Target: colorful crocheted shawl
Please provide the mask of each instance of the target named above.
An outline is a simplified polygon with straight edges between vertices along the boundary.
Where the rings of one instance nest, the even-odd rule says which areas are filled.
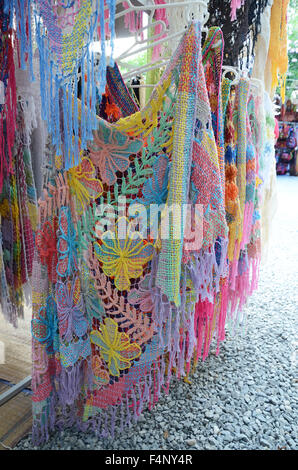
[[[92,139],[92,132],[96,127],[96,85],[99,91],[99,97],[105,91],[106,79],[106,36],[110,38],[111,52],[110,66],[113,65],[114,26],[116,4],[115,0],[60,0],[53,2],[46,0],[4,0],[4,11],[9,17],[8,24],[11,29],[16,22],[16,35],[18,39],[20,64],[22,69],[29,67],[32,81],[34,80],[33,63],[33,49],[32,32],[33,28],[38,52],[40,71],[40,87],[42,118],[46,121],[48,129],[52,139],[52,144],[56,149],[56,154],[59,158],[61,168],[78,163],[80,149],[86,149],[87,141]],[[100,41],[101,51],[99,64],[90,46],[96,40]],[[78,110],[79,80],[87,85],[81,88],[81,98],[83,106]]]
[[[113,434],[117,422],[121,429],[139,416],[144,406],[153,406],[163,389],[167,391],[174,368],[178,377],[189,373],[194,350],[198,356],[204,342],[195,304],[200,299],[209,299],[220,290],[220,278],[225,273],[226,229],[220,171],[200,47],[200,31],[198,25],[191,25],[182,40],[171,62],[145,108],[112,124],[99,119],[87,152],[83,153],[79,165],[51,174],[39,210],[40,226],[37,233],[33,280],[33,407],[34,415],[33,434],[35,442],[48,437],[49,431],[57,426],[77,425],[82,429],[92,429],[100,435]],[[199,240],[191,238],[199,231],[186,232],[186,218],[202,215],[204,223]],[[222,257],[216,255],[214,247],[215,240],[221,247]],[[219,213],[224,215],[220,225],[212,225]],[[190,218],[190,226],[199,227],[199,220]],[[183,215],[184,203],[191,207],[188,215]],[[208,345],[215,330],[219,333],[219,327],[208,332]],[[222,315],[219,323],[222,338]],[[177,208],[167,215],[166,209]],[[177,226],[181,234],[177,238]]]

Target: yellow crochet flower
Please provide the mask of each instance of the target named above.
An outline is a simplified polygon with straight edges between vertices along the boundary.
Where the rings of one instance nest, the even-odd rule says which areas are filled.
[[[140,232],[136,232],[132,231],[132,223],[128,223],[128,218],[122,217],[117,220],[115,227],[115,232],[107,231],[103,233],[100,242],[94,243],[95,253],[98,259],[102,264],[102,268],[105,274],[110,277],[114,277],[114,283],[117,289],[121,291],[130,290],[130,279],[136,279],[142,276],[144,267],[153,256],[154,252],[154,246],[145,240]]]
[[[78,214],[81,215],[85,211],[91,200],[95,200],[101,195],[103,191],[103,187],[102,183],[96,176],[96,172],[95,168],[93,164],[89,158],[83,157],[81,163],[77,166],[69,169],[67,173],[68,175],[68,182],[72,193],[75,197],[77,202],[77,206]]]
[[[110,374],[119,378],[120,370],[124,370],[131,367],[131,361],[132,361],[141,355],[141,347],[136,343],[131,343],[127,334],[123,333],[119,333],[117,323],[109,317],[104,320],[105,323],[100,325],[101,331],[93,330],[90,335],[91,337],[91,342],[98,346],[100,349],[100,354],[108,366]]]

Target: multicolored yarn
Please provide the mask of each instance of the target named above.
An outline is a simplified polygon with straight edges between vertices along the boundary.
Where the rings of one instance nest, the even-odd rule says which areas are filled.
[[[81,430],[93,430],[97,436],[115,435],[117,425],[120,430],[138,418],[145,406],[153,407],[163,390],[168,393],[172,375],[187,381],[199,358],[206,360],[213,343],[218,355],[220,343],[224,340],[226,322],[234,329],[244,321],[242,310],[247,297],[256,288],[260,255],[260,194],[257,175],[262,148],[257,138],[262,120],[257,96],[249,92],[249,82],[242,79],[235,89],[225,80],[220,93],[221,80],[218,62],[221,58],[221,42],[212,53],[210,45],[222,36],[216,27],[205,45],[205,70],[200,49],[200,27],[192,24],[181,41],[159,84],[155,88],[147,105],[141,110],[135,109],[116,67],[112,70],[107,89],[120,85],[121,99],[114,95],[123,117],[111,123],[100,118],[79,164],[58,171],[51,167],[46,175],[44,197],[39,206],[39,227],[34,260],[32,333],[33,337],[33,439],[36,444],[48,438],[50,431],[71,425]],[[170,213],[167,225],[165,208],[175,204],[181,211],[184,203],[190,204],[192,218],[188,219]],[[196,234],[202,224],[200,244],[193,244],[187,229],[189,224]],[[149,208],[153,203],[162,207],[160,216]],[[225,154],[225,172],[220,171],[223,150]],[[174,238],[177,225],[184,237]],[[245,209],[253,203],[253,213],[245,214]],[[163,237],[163,231],[168,225],[169,237]]]
[[[25,129],[22,112],[20,106],[18,106],[16,139],[12,152],[12,165],[11,174],[4,182],[2,190],[0,194],[0,207],[1,221],[3,264],[2,278],[4,287],[6,294],[3,294],[2,302],[6,303],[6,307],[3,305],[4,308],[9,308],[8,312],[3,313],[13,325],[17,326],[17,318],[23,316],[24,297],[22,287],[31,278],[34,249],[34,232],[37,222],[37,205],[34,180],[31,163],[31,158],[29,148],[24,143],[26,139],[23,134]]]
[[[173,369],[178,376],[187,376],[197,340],[203,344],[203,339],[194,332],[195,308],[199,291],[204,298],[214,298],[209,294],[210,284],[215,283],[215,293],[220,291],[220,278],[225,270],[224,264],[226,245],[221,244],[222,260],[217,262],[215,249],[210,245],[210,255],[199,249],[184,267],[181,263],[183,240],[178,243],[172,239],[165,245],[163,240],[150,241],[149,235],[134,231],[133,239],[128,234],[134,228],[135,217],[121,217],[122,208],[115,206],[120,196],[127,196],[127,210],[134,200],[153,202],[174,200],[174,190],[181,184],[180,202],[187,201],[188,189],[185,183],[191,175],[190,162],[182,159],[188,146],[191,160],[192,132],[188,135],[189,142],[181,138],[195,114],[198,79],[192,80],[200,55],[198,26],[192,25],[181,42],[176,55],[153,94],[146,108],[113,124],[98,120],[98,128],[88,146],[90,151],[82,160],[86,164],[71,169],[60,178],[52,178],[40,207],[40,219],[43,226],[40,240],[45,240],[47,230],[58,220],[59,227],[56,253],[42,250],[39,242],[35,254],[33,283],[33,336],[34,440],[47,438],[49,429],[55,425],[55,408],[61,404],[66,422],[70,419],[82,429],[91,428],[102,434],[113,433],[116,416],[120,418],[120,427],[138,417],[146,403],[151,407],[157,401],[162,389],[168,390]],[[172,256],[172,264],[176,273],[167,272],[168,279],[178,283],[178,289],[171,288],[180,307],[167,298],[157,283],[168,255]],[[90,192],[87,198],[80,198],[79,191],[73,191],[76,179],[90,179],[89,169],[92,173],[91,180],[102,188],[100,199],[97,192]],[[98,201],[115,207],[117,217],[114,231],[105,230],[107,219],[93,209]],[[205,340],[209,345],[216,329],[219,342],[223,337],[223,317],[219,311],[218,325],[207,333]],[[48,311],[49,294],[57,306],[57,317]],[[219,165],[214,142],[215,153],[214,162],[220,182]],[[129,229],[125,239],[119,237],[123,225]],[[59,334],[59,353],[52,345]],[[53,262],[56,258],[58,277],[54,276]],[[40,325],[53,333],[38,332]],[[174,263],[176,255],[180,265],[180,273]],[[78,199],[84,210],[76,211]],[[205,295],[200,286],[203,282],[205,286]],[[114,151],[106,152],[111,144]],[[204,358],[209,347],[205,346]],[[204,73],[201,63],[200,74]]]
[[[10,24],[10,11],[6,8],[5,1],[1,0],[0,5],[0,29],[2,34],[0,48],[0,63],[1,65],[0,80],[2,87],[2,95],[0,105],[0,192],[2,191],[4,178],[9,178],[13,171],[13,154],[12,156],[15,135],[16,123],[16,108],[17,104],[16,97],[15,70],[13,51],[14,32]]]
[[[191,179],[192,183],[192,198],[193,202],[202,206],[203,210],[203,236],[202,245],[204,249],[210,248],[215,242],[218,237],[225,238],[227,234],[227,227],[225,218],[224,203],[224,192],[220,166],[221,162],[220,151],[221,135],[220,125],[217,126],[219,109],[217,100],[213,108],[213,116],[211,110],[208,92],[208,87],[211,91],[210,96],[214,97],[216,93],[215,88],[214,76],[209,74],[210,68],[206,66],[204,71],[203,64],[199,64],[199,70],[198,89],[197,112],[197,117],[195,133]],[[208,38],[203,50],[205,53],[205,59],[207,62],[208,50],[210,43],[210,39]],[[215,36],[211,30],[211,43],[218,34],[215,28]],[[214,59],[211,53],[210,60]],[[215,132],[213,129],[213,123],[215,127]]]
[[[42,118],[47,122],[49,136],[43,160],[43,194],[36,214],[36,193],[29,149],[31,126],[24,123],[27,110],[20,104],[12,118],[18,125],[10,156],[8,148],[1,148],[5,157],[5,177],[0,198],[1,229],[0,234],[0,303],[7,317],[14,325],[23,308],[23,284],[32,277],[33,440],[37,444],[49,438],[50,431],[70,426],[105,437],[137,420],[144,408],[154,406],[163,391],[168,393],[172,376],[187,380],[200,358],[206,359],[213,344],[217,355],[228,323],[234,331],[245,322],[243,308],[247,298],[257,286],[261,249],[261,231],[263,204],[270,193],[270,183],[266,179],[267,152],[262,137],[266,131],[263,91],[254,92],[252,82],[242,78],[236,88],[222,78],[223,34],[219,28],[211,27],[201,51],[201,26],[194,23],[190,25],[145,107],[140,110],[130,96],[116,64],[106,68],[105,38],[114,36],[115,0],[58,1],[53,4],[45,0],[5,0],[3,11],[10,28],[15,22],[20,66],[28,66],[33,79],[31,28],[35,30],[39,56]],[[101,56],[98,69],[90,44],[97,37],[101,42]],[[15,98],[6,80],[4,89],[12,107]],[[7,65],[11,41],[0,59]],[[6,69],[13,88],[13,62]],[[108,28],[103,22],[109,17]]]
[[[107,85],[115,103],[121,111],[121,117],[125,117],[133,114],[139,110],[137,105],[129,93],[127,88],[120,73],[118,65],[115,62],[114,67],[107,66]]]
[[[157,280],[156,285],[161,288],[162,292],[166,294],[169,300],[174,302],[178,306],[180,302],[179,288],[181,272],[181,266],[185,220],[183,213],[183,205],[188,203],[189,180],[191,163],[196,106],[198,71],[198,62],[200,59],[200,31],[192,27],[185,39],[176,105],[176,117],[173,128],[173,139],[172,162],[171,173],[172,171],[172,180],[170,180],[169,189],[166,203],[168,207],[179,207],[181,212],[175,215],[178,218],[175,220],[173,215],[169,225],[169,239],[162,241],[162,245],[157,274]],[[180,231],[180,240],[175,236],[177,228],[177,223]]]
[[[230,263],[233,263],[234,258],[237,254],[235,248],[240,243],[242,218],[240,209],[239,192],[237,184],[236,147],[236,142],[237,122],[234,121],[237,114],[235,96],[235,89],[230,90],[230,83],[223,80],[223,97],[227,93],[229,93],[225,116],[225,159],[226,163],[225,170],[225,198],[226,218],[229,229],[229,234],[228,257]],[[228,92],[224,90],[224,88],[228,88]]]

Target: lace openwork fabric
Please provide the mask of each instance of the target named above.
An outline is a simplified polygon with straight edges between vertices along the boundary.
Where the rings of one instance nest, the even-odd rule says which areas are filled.
[[[245,68],[250,66],[249,62],[253,56],[256,40],[260,30],[261,16],[269,0],[248,0],[242,1],[240,6],[238,1],[238,7],[236,15],[231,20],[231,0],[210,0],[208,7],[209,14],[208,27],[215,26],[219,26],[223,32],[225,46],[224,49],[224,63],[233,66],[243,65]]]
[[[38,51],[40,74],[41,118],[47,123],[48,130],[60,161],[61,167],[68,167],[79,161],[79,148],[86,148],[87,140],[92,139],[92,131],[96,125],[96,87],[99,91],[99,97],[104,92],[106,83],[106,39],[110,38],[111,48],[111,65],[113,65],[114,29],[116,1],[112,0],[64,0],[53,1],[43,0],[3,0],[3,8],[8,17],[7,22],[8,28],[12,29],[15,25],[19,51],[19,59],[22,69],[29,68],[31,81],[34,81],[33,56]],[[99,63],[90,47],[91,41],[100,41],[101,53]],[[79,81],[86,82],[86,86],[81,87],[82,94],[81,98],[84,105],[79,112],[78,107]]]
[[[261,225],[262,205],[268,193],[268,182],[265,173],[267,155],[263,137],[266,133],[263,91],[244,78],[235,86],[221,76],[223,56],[223,34],[219,27],[211,27],[202,49],[200,26],[194,22],[185,33],[174,55],[145,107],[139,110],[129,94],[116,65],[107,70],[107,86],[99,110],[105,120],[97,116],[96,125],[85,149],[81,145],[77,164],[55,168],[55,146],[49,144],[49,162],[44,180],[44,196],[39,202],[39,225],[37,230],[33,267],[32,355],[33,359],[33,439],[36,444],[48,438],[52,430],[72,426],[82,430],[90,430],[103,437],[111,435],[137,420],[144,408],[154,406],[163,391],[168,393],[172,376],[187,379],[201,357],[205,361],[213,342],[218,355],[220,342],[224,340],[227,322],[235,330],[244,323],[243,305],[257,285],[261,248]]]
[[[269,231],[270,199],[274,189],[274,167],[272,121],[273,112],[260,84],[243,78],[235,85],[222,77],[222,65],[249,65],[260,24],[260,16],[269,1],[210,0],[209,30],[202,47],[201,26],[195,22],[190,24],[145,107],[140,109],[130,95],[116,63],[106,67],[105,39],[109,36],[113,50],[115,0],[4,0],[0,1],[0,25],[2,33],[0,56],[4,98],[0,108],[0,286],[0,305],[9,321],[15,325],[24,303],[22,286],[32,277],[32,338],[33,440],[37,444],[47,439],[53,430],[68,427],[94,431],[100,437],[112,436],[137,420],[145,407],[154,407],[162,392],[167,393],[173,376],[187,380],[200,358],[205,360],[214,344],[217,355],[228,323],[234,331],[244,323],[243,305],[257,285],[261,251],[261,229]],[[30,152],[30,134],[42,117],[47,127],[42,144],[43,193],[37,204]],[[28,91],[29,80],[24,80],[14,61],[12,45],[16,42],[15,58],[23,70],[27,64],[29,79],[36,75],[41,97]],[[278,18],[283,18],[282,33],[285,29],[283,6],[288,0],[278,0],[279,8],[272,20],[277,28]],[[100,40],[101,57],[98,65],[89,43]],[[140,30],[141,14],[129,19],[131,28]],[[37,57],[33,57],[33,32],[37,46]],[[156,17],[166,19],[162,8]],[[41,114],[30,112],[39,107]],[[33,67],[38,62],[39,72]],[[155,0],[161,6],[164,0]]]
[[[206,358],[212,337],[222,335],[223,314],[219,314],[212,331],[205,329],[206,304],[196,308],[196,301],[208,299],[212,305],[215,293],[220,291],[220,278],[226,275],[227,226],[225,221],[220,169],[200,45],[200,27],[194,23],[185,34],[167,69],[145,108],[121,118],[112,124],[97,118],[97,127],[79,164],[68,169],[49,173],[44,195],[39,207],[39,228],[37,232],[33,274],[33,317],[32,321],[34,412],[33,436],[36,443],[46,438],[53,427],[76,424],[82,429],[92,429],[103,436],[114,433],[116,424],[121,428],[139,416],[144,406],[154,406],[162,390],[167,391],[174,368],[178,377],[189,373],[194,353],[199,357],[203,346]],[[165,223],[164,208],[174,204],[182,209],[185,203],[195,210],[197,199],[201,205],[203,221],[202,242],[196,245],[187,234],[183,218],[178,215],[182,237],[174,238],[177,213]],[[150,223],[146,226],[157,231],[140,231],[148,214]],[[149,210],[152,203],[162,207],[162,214]],[[129,99],[120,104],[120,112],[124,114]],[[222,219],[213,224],[213,214],[223,214]],[[168,227],[170,236],[162,237],[162,230]],[[202,179],[209,190],[202,192]],[[144,207],[143,211],[134,210],[135,205]],[[214,195],[215,180],[219,188]],[[203,163],[205,171],[200,173]]]

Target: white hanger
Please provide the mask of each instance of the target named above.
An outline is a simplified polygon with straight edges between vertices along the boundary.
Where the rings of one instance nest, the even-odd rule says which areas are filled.
[[[233,81],[232,79],[231,85],[234,85],[238,83],[239,81],[240,75],[240,71],[238,67],[228,66],[222,66],[223,74],[222,73],[222,78],[226,78],[225,77],[227,73],[231,73],[234,74],[235,77]]]
[[[135,40],[133,45],[129,47],[126,51],[113,59],[120,65],[130,69],[123,77],[126,81],[135,76],[167,65],[171,58],[163,58],[155,62],[138,67],[134,67],[129,64],[124,62],[125,59],[138,53],[143,52],[158,45],[166,43],[175,45],[186,31],[187,23],[183,28],[171,33],[171,30],[175,30],[175,25],[171,25],[167,28],[165,22],[161,20],[155,21],[153,17],[156,10],[161,8],[174,10],[174,8],[185,8],[185,12],[188,22],[196,20],[201,21],[202,26],[202,30],[208,33],[208,29],[205,25],[209,17],[208,8],[208,0],[195,0],[175,1],[167,0],[167,3],[157,5],[151,0],[139,0],[144,6],[134,6],[131,0],[126,0],[130,8],[115,14],[115,19],[119,18],[130,12],[140,12],[138,11],[150,12],[148,16],[148,24],[135,33]],[[151,29],[158,25],[161,25],[161,32],[148,38],[141,39],[141,33],[145,33]],[[198,6],[199,18],[194,14],[197,12],[191,9]],[[140,86],[145,87],[144,83],[139,85],[134,85],[134,89]],[[156,84],[146,84],[147,88]],[[122,3],[122,0],[117,0],[116,4]],[[105,22],[110,21],[106,18]]]

